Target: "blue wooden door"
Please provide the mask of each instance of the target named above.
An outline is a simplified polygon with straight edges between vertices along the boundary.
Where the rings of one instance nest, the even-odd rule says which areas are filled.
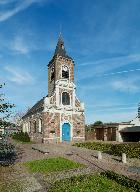
[[[70,141],[70,124],[68,123],[64,123],[62,126],[62,141]]]

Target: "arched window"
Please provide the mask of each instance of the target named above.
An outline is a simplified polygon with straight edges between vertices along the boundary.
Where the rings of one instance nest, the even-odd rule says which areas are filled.
[[[36,133],[36,121],[34,121],[34,133]]]
[[[39,133],[43,132],[42,131],[42,119],[39,119]]]
[[[69,93],[65,92],[64,92],[62,94],[62,104],[65,105],[70,105],[70,98]]]
[[[62,66],[62,78],[69,79],[69,68],[66,66]]]
[[[31,121],[29,121],[28,124],[28,131],[30,134],[31,130]]]
[[[51,82],[54,78],[55,73],[54,70],[54,66],[52,66],[51,71]]]

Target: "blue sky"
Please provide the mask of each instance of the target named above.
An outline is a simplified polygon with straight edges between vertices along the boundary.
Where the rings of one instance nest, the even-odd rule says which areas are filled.
[[[16,104],[16,111],[23,111],[32,105],[42,97],[47,95],[47,65],[53,55],[57,41],[60,25],[62,26],[62,32],[67,52],[75,61],[75,82],[77,86],[77,94],[81,101],[85,102],[86,112],[86,122],[91,123],[97,120],[101,120],[104,122],[118,122],[130,120],[136,116],[137,112],[137,105],[140,101],[140,10],[140,0],[70,0],[72,1],[61,0],[0,0],[0,81],[6,83],[4,91],[8,100]]]

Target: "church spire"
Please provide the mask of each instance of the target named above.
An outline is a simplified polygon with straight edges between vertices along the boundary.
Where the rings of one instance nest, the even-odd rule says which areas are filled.
[[[65,57],[71,59],[67,54],[64,46],[64,43],[61,32],[60,31],[58,38],[58,40],[54,55],[54,56],[59,55],[63,57]]]

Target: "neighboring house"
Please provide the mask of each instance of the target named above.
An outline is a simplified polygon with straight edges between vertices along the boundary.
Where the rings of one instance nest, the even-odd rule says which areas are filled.
[[[138,107],[138,115],[136,118],[129,122],[116,123],[112,123],[100,125],[93,125],[92,128],[93,131],[89,132],[86,132],[86,140],[97,140],[110,141],[127,142],[136,142],[140,141],[140,104]]]
[[[12,133],[17,133],[21,131],[21,128],[17,126],[12,126],[12,125],[8,127],[5,129],[5,132],[9,135],[14,134]]]
[[[40,142],[51,142],[58,141],[56,142],[71,141],[85,141],[85,123],[84,108],[84,104],[80,102],[76,96],[75,92],[76,88],[74,81],[74,62],[72,58],[67,55],[61,35],[60,34],[58,41],[53,58],[51,60],[48,65],[48,95],[44,97],[33,106],[23,117],[23,131],[28,132],[32,140]]]
[[[118,125],[118,123],[105,123],[107,124],[96,125],[92,125],[92,131],[86,132],[86,140],[95,140],[110,141],[116,141],[116,137]]]
[[[138,116],[133,120],[129,122],[131,123],[123,124],[119,124],[117,137],[117,141],[122,142],[136,142],[140,141],[140,118]]]

